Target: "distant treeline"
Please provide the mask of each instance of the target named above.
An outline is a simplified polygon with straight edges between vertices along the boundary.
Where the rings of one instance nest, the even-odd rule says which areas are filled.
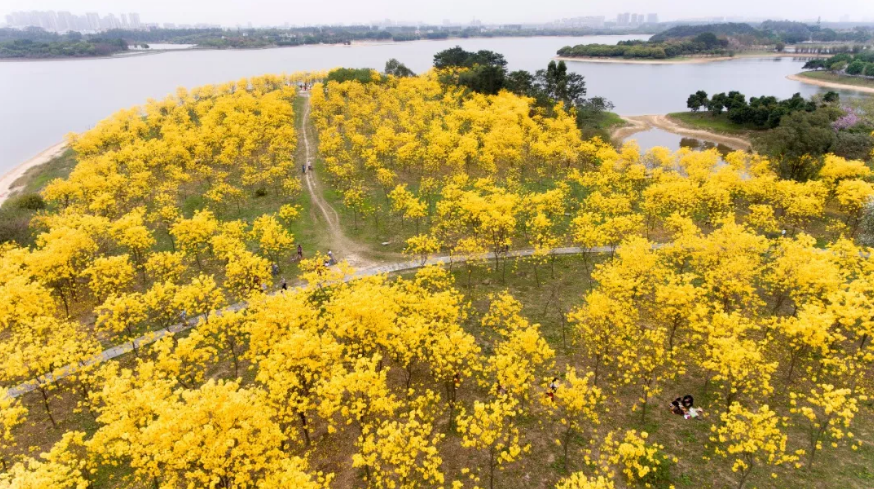
[[[726,39],[720,39],[713,33],[705,32],[690,40],[658,42],[648,41],[620,41],[617,45],[589,44],[563,47],[558,52],[559,56],[578,57],[638,58],[660,59],[673,58],[683,56],[718,56],[733,55],[732,51],[728,49],[729,43]]]
[[[761,29],[766,35],[788,44],[796,44],[809,41],[816,42],[854,42],[863,43],[871,41],[873,37],[871,27],[857,27],[853,29],[839,31],[814,25],[809,25],[803,22],[785,21],[769,21],[762,22]]]
[[[392,41],[435,40],[451,38],[488,37],[496,37],[573,36],[643,32],[650,33],[654,31],[640,31],[636,29],[623,31],[611,31],[595,29],[509,29],[484,30],[476,27],[450,29],[434,27],[435,28],[397,27],[380,28],[368,26],[352,26],[330,27],[317,27],[278,29],[243,29],[233,30],[211,29],[157,29],[145,31],[112,30],[102,34],[106,37],[121,38],[131,42],[194,44],[203,47],[226,48],[249,47],[288,46],[316,44],[341,44],[356,41]]]
[[[128,50],[128,43],[122,39],[110,39],[98,37],[92,37],[84,38],[80,35],[74,36],[57,36],[40,40],[14,38],[10,40],[13,36],[5,32],[1,32],[0,37],[0,58],[48,58],[104,56]],[[7,29],[0,29],[0,31],[8,31]]]
[[[847,53],[854,54],[862,51],[867,47],[862,45],[797,45],[795,48],[795,53],[804,54],[830,54],[834,55],[838,54]]]

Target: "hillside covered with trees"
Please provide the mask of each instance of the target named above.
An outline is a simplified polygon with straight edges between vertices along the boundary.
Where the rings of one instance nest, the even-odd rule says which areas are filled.
[[[626,487],[867,487],[874,453],[874,348],[871,310],[874,299],[874,176],[866,162],[832,155],[790,155],[778,160],[760,154],[651,150],[584,137],[578,116],[588,102],[582,82],[555,63],[533,74],[507,73],[499,53],[453,49],[436,54],[433,69],[417,76],[390,62],[386,73],[357,69],[260,77],[188,90],[116,114],[70,141],[78,163],[68,177],[53,179],[38,195],[45,204],[29,222],[33,240],[0,244],[0,487],[115,488],[140,487],[305,488],[396,487],[612,489]],[[815,161],[805,178],[784,178],[781,164]],[[353,246],[366,267],[356,273],[339,251]]]

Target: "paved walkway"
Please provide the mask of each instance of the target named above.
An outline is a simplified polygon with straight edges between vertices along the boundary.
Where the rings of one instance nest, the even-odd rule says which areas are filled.
[[[176,333],[184,331],[196,326],[203,316],[199,316],[158,331],[148,333],[132,341],[112,347],[81,363],[68,365],[48,375],[17,385],[8,391],[9,395],[14,398],[33,391],[40,385],[50,384],[73,374],[80,368],[93,365],[116,358],[132,351],[134,344],[139,348],[159,340],[171,333]],[[447,265],[451,263],[463,263],[467,261],[468,257],[461,257],[440,256],[423,261],[419,259],[380,265],[361,270],[345,278],[346,281],[364,277],[402,272],[413,270],[429,265]],[[553,250],[554,255],[570,255],[588,253],[608,253],[612,249],[608,247],[603,247],[587,249],[576,247],[570,247]],[[511,251],[501,255],[507,258],[517,258],[531,256],[535,253],[533,249]],[[246,302],[240,302],[218,311],[211,313],[220,315],[226,311],[237,311],[246,307]],[[488,253],[476,259],[494,260],[494,253]],[[299,290],[304,286],[296,286],[291,290]]]

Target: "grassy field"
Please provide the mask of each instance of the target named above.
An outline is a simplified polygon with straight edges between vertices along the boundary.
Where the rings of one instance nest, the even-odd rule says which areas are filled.
[[[714,117],[710,112],[678,112],[668,114],[668,117],[680,124],[694,128],[724,134],[748,137],[757,133],[763,132],[763,130],[745,126],[739,126],[731,122],[725,113]]]
[[[849,76],[845,76],[825,71],[808,71],[797,74],[799,76],[825,82],[836,83],[870,88],[874,88],[874,80],[870,79]]]

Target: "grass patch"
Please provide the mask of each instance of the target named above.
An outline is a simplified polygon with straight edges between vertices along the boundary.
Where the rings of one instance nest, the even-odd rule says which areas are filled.
[[[57,178],[67,178],[77,163],[75,152],[68,147],[62,154],[50,160],[44,164],[32,168],[28,170],[12,184],[11,188],[20,188],[19,193],[24,194],[40,192],[48,183]]]
[[[715,116],[708,112],[677,112],[668,114],[668,117],[672,119],[676,122],[697,129],[705,130],[716,133],[748,137],[754,134],[763,132],[766,130],[744,125],[739,125],[730,121],[725,113]]]
[[[593,126],[599,129],[605,130],[609,130],[626,125],[628,124],[621,116],[613,112],[603,112],[594,122]]]
[[[800,73],[797,75],[802,77],[820,81],[848,85],[864,87],[870,88],[874,88],[874,79],[863,78],[859,77],[841,75],[825,71],[809,71]]]

